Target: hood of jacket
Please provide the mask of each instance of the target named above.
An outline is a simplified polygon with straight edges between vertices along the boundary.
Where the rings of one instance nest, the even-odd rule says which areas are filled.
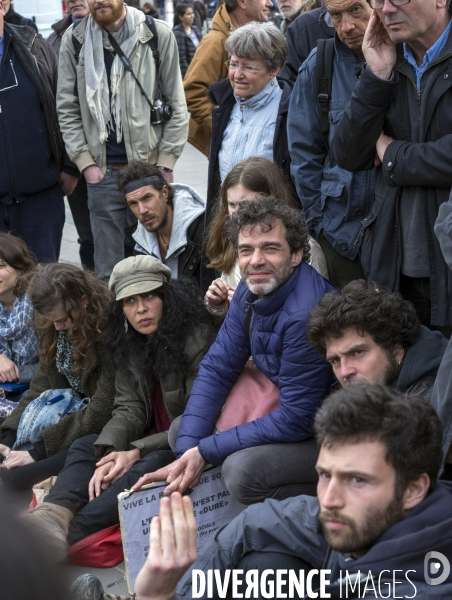
[[[438,370],[447,347],[448,341],[440,332],[430,330],[426,327],[422,326],[420,336],[416,343],[407,350],[398,379],[391,386],[395,388],[404,391],[421,378],[429,374],[436,373]]]
[[[231,18],[226,8],[225,4],[222,4],[218,10],[215,13],[212,20],[211,29],[222,32],[222,33],[227,35],[234,30],[234,26],[231,20]]]
[[[187,245],[187,231],[192,222],[204,212],[206,203],[196,190],[189,185],[181,184],[170,184],[174,191],[173,204],[174,208],[173,221],[170,242],[167,255],[167,259]],[[152,254],[152,250],[154,246],[158,241],[157,234],[146,230],[139,221],[137,228],[133,235],[134,241],[148,254]]]
[[[448,482],[438,482],[435,488],[418,506],[411,510],[403,520],[388,529],[375,545],[363,556],[356,560],[348,559],[340,553],[330,580],[335,581],[339,576],[339,570],[346,571],[350,574],[360,572],[366,576],[370,570],[374,577],[378,577],[382,571],[389,571],[386,578],[392,578],[392,571],[398,570],[404,573],[410,570],[409,579],[415,584],[421,581],[425,586],[424,569],[424,561],[427,553],[434,551],[439,552],[450,558],[452,554],[452,484]],[[445,583],[452,583],[452,575],[450,571]],[[400,578],[404,576],[399,572]]]

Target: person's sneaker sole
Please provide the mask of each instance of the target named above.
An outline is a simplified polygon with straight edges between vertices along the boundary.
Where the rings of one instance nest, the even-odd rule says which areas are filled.
[[[76,579],[71,586],[71,590],[72,600],[102,600],[104,592],[102,583],[98,578],[91,574],[83,574]]]

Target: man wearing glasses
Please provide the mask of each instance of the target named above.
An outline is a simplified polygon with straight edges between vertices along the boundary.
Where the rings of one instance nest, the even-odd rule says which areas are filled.
[[[452,274],[445,262],[433,229],[440,205],[448,199],[452,183],[452,65],[451,0],[368,0],[374,10],[363,42],[363,51],[367,64],[357,84],[332,141],[331,150],[340,167],[353,171],[371,169],[376,165],[376,190],[374,207],[363,222],[361,260],[367,277],[400,292],[414,303],[422,324],[442,331],[449,336],[452,330]]]
[[[65,155],[56,114],[55,99],[57,59],[49,44],[30,27],[4,24],[4,2],[0,0],[0,222],[0,228],[22,238],[40,261],[57,261],[59,256],[65,213],[63,197],[72,192],[77,182],[78,173],[74,166]]]

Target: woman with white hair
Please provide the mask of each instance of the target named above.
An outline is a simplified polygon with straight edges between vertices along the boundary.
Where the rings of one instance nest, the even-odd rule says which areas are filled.
[[[220,186],[231,169],[244,159],[254,156],[264,157],[276,163],[287,175],[290,182],[290,158],[288,150],[286,129],[289,101],[293,86],[291,82],[278,78],[277,74],[284,63],[287,55],[287,45],[283,35],[273,24],[252,22],[232,32],[226,41],[225,48],[229,56],[227,63],[230,78],[214,83],[210,89],[211,100],[215,106],[212,112],[212,138],[209,162],[207,205],[207,218],[218,196]]]

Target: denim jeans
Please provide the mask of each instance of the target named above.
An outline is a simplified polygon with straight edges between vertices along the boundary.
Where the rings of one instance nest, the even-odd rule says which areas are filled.
[[[125,228],[134,225],[137,221],[135,217],[120,194],[117,184],[117,170],[108,167],[103,179],[97,184],[87,184],[88,194],[88,204],[94,241],[94,255],[95,271],[99,278],[105,281],[108,280],[115,265],[126,257],[125,247],[126,243]]]
[[[136,462],[132,466],[123,476],[113,483],[94,500],[89,502],[88,486],[96,468],[97,460],[95,456],[94,443],[98,436],[94,434],[79,439],[71,445],[64,468],[60,473],[56,483],[44,501],[62,506],[70,510],[75,515],[69,527],[68,540],[69,546],[92,534],[119,523],[118,503],[117,496],[126,489],[130,489],[142,475],[156,470],[165,466],[174,460],[174,454],[169,450],[161,450],[153,452]]]
[[[81,175],[75,189],[72,194],[68,196],[68,200],[78,237],[80,259],[83,266],[89,270],[94,271],[94,242],[90,219],[90,212],[88,206],[88,201],[87,184],[85,178]]]
[[[272,498],[280,500],[299,495],[316,495],[318,477],[315,467],[318,455],[318,449],[314,437],[300,442],[267,444],[244,449],[230,455],[224,462],[222,466],[223,479],[228,490],[237,501],[247,505],[261,502],[267,498]],[[169,444],[174,448],[181,417],[174,420],[169,431]]]

